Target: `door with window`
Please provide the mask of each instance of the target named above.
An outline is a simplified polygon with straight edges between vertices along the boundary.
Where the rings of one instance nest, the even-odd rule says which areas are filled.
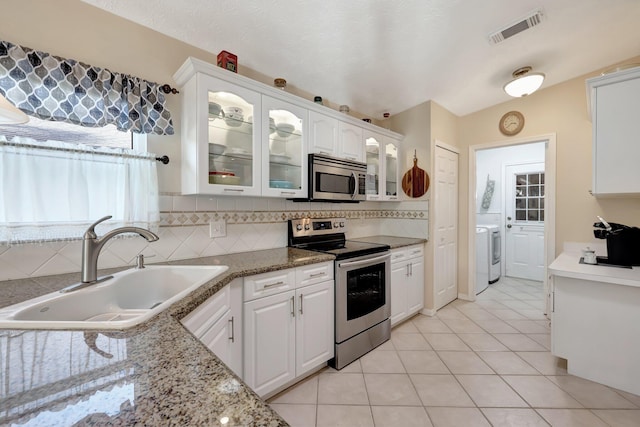
[[[506,221],[505,228],[505,276],[541,281],[544,279],[544,229],[545,197],[545,167],[544,162],[520,165],[510,165],[505,168],[506,191],[505,204]]]

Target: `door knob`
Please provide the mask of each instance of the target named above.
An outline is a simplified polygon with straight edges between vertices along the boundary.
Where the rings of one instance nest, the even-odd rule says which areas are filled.
[[[507,218],[507,220],[511,221],[509,220],[513,219],[509,216]]]
[[[507,224],[507,226],[506,227],[510,229],[511,227],[512,229],[512,225],[511,224]]]

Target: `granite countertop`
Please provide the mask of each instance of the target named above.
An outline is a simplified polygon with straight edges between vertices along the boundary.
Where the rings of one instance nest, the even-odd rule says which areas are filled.
[[[567,251],[559,255],[549,266],[549,273],[558,276],[585,280],[635,287],[640,287],[640,267],[625,268],[603,265],[598,265],[580,264],[581,253]]]
[[[373,236],[370,236],[354,238],[349,240],[357,241],[380,244],[385,244],[389,245],[392,249],[419,244],[427,243],[427,239],[421,238],[411,238],[391,236],[381,235],[377,235]]]
[[[0,425],[130,425],[171,426],[195,425],[210,426],[283,426],[287,423],[180,324],[179,320],[235,278],[287,268],[334,260],[333,256],[291,248],[281,248],[268,250],[172,262],[168,264],[229,265],[229,270],[143,324],[123,331],[106,331],[0,330],[0,362],[3,386],[0,392]],[[2,289],[20,290],[10,304],[33,298],[74,283],[78,278],[78,273],[44,278],[0,282]],[[6,299],[0,304],[8,305]]]

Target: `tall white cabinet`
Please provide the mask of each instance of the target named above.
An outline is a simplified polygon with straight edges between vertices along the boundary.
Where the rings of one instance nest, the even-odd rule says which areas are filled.
[[[593,182],[592,193],[596,196],[640,196],[640,169],[637,162],[640,157],[640,146],[638,139],[640,128],[639,112],[640,108],[640,66],[587,80],[587,88],[590,104],[593,129]]]

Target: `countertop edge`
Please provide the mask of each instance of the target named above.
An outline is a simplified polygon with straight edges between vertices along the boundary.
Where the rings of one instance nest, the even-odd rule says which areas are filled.
[[[389,245],[392,250],[404,247],[423,244],[429,241],[425,238],[413,238],[403,237],[384,235],[374,235],[372,236],[368,236],[351,238],[347,240],[371,243],[385,244]]]
[[[548,267],[549,274],[557,276],[620,285],[634,287],[640,287],[640,268],[636,267],[630,269],[626,269],[614,267],[580,264],[580,254],[571,252],[562,252]]]

